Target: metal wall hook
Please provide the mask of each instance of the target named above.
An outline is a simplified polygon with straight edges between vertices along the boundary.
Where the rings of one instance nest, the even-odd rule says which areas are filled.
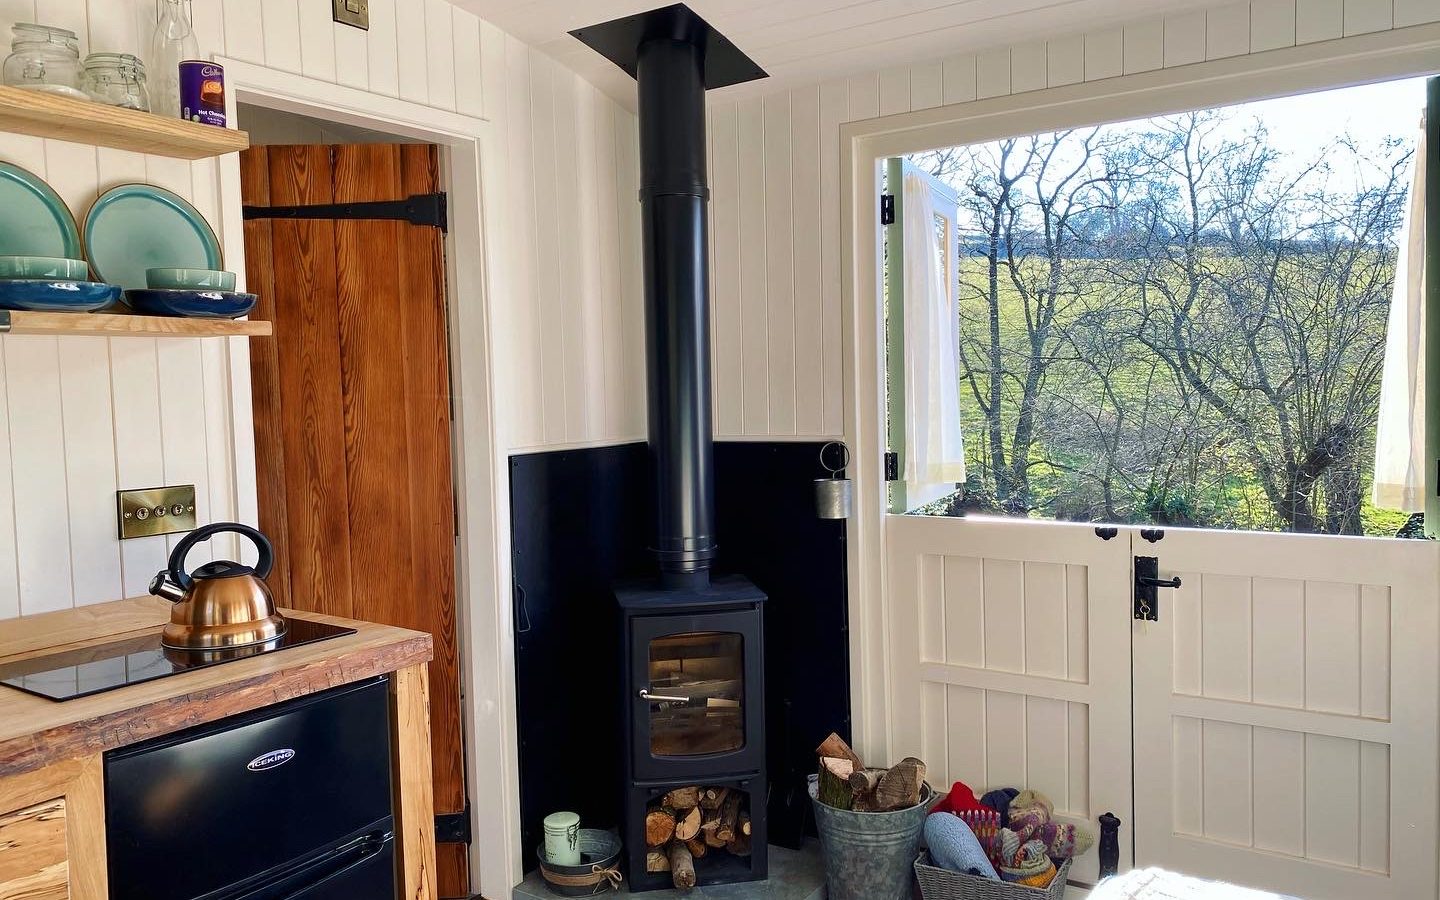
[[[832,477],[837,477],[849,467],[851,458],[849,448],[842,441],[830,441],[822,446],[819,453],[819,460],[822,468],[831,473]],[[826,460],[826,453],[836,447],[840,452],[840,462],[838,466],[832,466]]]

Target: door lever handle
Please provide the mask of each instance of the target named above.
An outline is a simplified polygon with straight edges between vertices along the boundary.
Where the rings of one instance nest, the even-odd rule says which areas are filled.
[[[652,694],[646,689],[640,689],[638,695],[641,699],[650,702],[666,702],[689,703],[692,698],[685,696],[681,696]]]
[[[1136,556],[1134,560],[1133,605],[1133,619],[1144,621],[1158,621],[1158,588],[1181,588],[1181,580],[1178,576],[1168,579],[1159,578],[1158,557]]]
[[[1182,584],[1181,580],[1178,576],[1170,579],[1162,579],[1150,576],[1137,576],[1137,584],[1150,587],[1159,588],[1180,588]]]

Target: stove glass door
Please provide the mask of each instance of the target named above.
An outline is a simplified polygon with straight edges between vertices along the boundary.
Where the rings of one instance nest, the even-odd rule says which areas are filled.
[[[744,637],[738,633],[714,631],[667,635],[649,641],[648,690],[650,747],[653,757],[685,757],[737,751],[746,745],[744,705],[745,690]]]

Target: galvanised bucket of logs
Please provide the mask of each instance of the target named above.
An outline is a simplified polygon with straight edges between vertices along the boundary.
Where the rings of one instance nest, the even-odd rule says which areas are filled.
[[[934,800],[934,791],[927,783],[922,786],[920,802],[911,807],[891,812],[859,812],[834,808],[819,801],[817,776],[809,777],[809,791],[822,846],[829,900],[910,900],[912,893],[913,864],[917,858],[924,821]]]

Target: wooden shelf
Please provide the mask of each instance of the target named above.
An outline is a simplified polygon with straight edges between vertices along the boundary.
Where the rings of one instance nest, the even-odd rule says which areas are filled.
[[[0,333],[19,335],[135,336],[170,337],[245,336],[257,337],[270,336],[273,332],[271,322],[221,319],[157,317],[127,314],[7,311],[0,311]],[[8,329],[3,328],[6,318],[9,323]]]
[[[222,128],[36,91],[0,85],[0,131],[5,131],[183,159],[202,159],[245,150],[249,145],[249,137],[245,131]]]

